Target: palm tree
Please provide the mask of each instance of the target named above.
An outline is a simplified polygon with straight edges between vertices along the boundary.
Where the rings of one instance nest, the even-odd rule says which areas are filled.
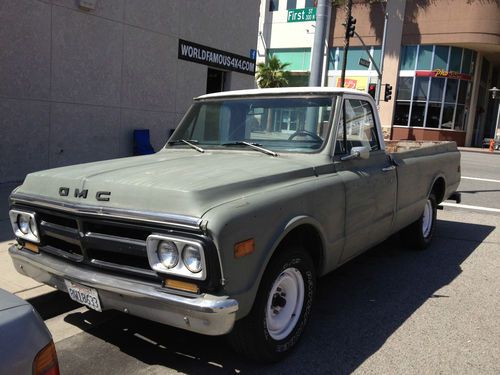
[[[257,66],[258,70],[257,71],[256,78],[258,86],[262,88],[283,87],[288,85],[288,80],[290,73],[284,69],[290,65],[289,63],[282,63],[277,56],[274,55],[265,62],[267,63],[259,63]]]

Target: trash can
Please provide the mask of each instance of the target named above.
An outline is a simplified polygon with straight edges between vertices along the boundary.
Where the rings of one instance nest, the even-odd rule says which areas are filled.
[[[150,142],[150,133],[149,129],[135,129],[133,132],[133,156],[140,155],[145,155],[152,154],[155,152]]]

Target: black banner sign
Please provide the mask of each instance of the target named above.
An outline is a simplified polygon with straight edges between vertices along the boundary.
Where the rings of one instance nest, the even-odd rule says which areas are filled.
[[[179,59],[185,60],[222,69],[227,70],[234,71],[250,75],[255,75],[255,60],[239,55],[194,43],[179,39],[178,56]]]

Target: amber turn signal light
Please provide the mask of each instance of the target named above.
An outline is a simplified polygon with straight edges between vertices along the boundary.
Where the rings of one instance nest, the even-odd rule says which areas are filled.
[[[24,249],[25,248],[35,253],[39,253],[39,247],[35,244],[28,242],[27,241],[24,245]]]
[[[255,240],[253,239],[249,239],[235,244],[234,249],[234,254],[235,258],[240,258],[248,255],[254,252],[255,250]]]
[[[176,280],[169,279],[165,279],[164,282],[164,286],[170,288],[189,292],[198,293],[199,293],[199,289],[197,285],[192,283]]]

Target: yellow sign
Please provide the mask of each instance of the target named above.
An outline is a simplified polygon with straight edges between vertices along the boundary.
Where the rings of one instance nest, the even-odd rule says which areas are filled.
[[[367,91],[368,79],[368,77],[360,76],[351,76],[345,78],[345,82],[344,87],[354,89],[365,92]],[[337,78],[337,87],[340,87],[340,78],[341,77]]]

